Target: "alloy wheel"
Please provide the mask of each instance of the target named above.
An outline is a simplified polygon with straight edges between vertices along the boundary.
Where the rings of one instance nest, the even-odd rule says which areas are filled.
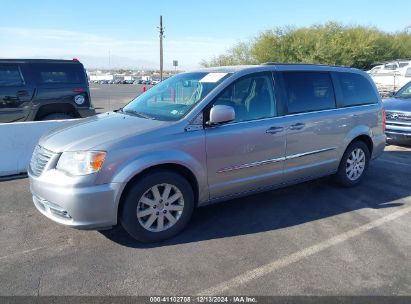
[[[175,186],[167,183],[155,185],[148,189],[140,198],[137,207],[137,219],[142,227],[152,232],[160,232],[168,229],[175,225],[182,215],[184,207],[184,198],[182,192]]]
[[[359,148],[357,148],[352,151],[347,159],[346,164],[346,174],[349,180],[354,181],[355,181],[360,178],[364,171],[365,170],[366,160],[365,154],[363,150]]]

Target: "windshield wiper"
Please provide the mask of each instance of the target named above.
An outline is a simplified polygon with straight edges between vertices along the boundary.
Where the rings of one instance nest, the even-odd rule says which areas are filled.
[[[122,110],[122,114],[123,113],[134,115],[142,118],[154,120],[155,118],[144,113],[136,111],[129,110],[127,111]]]

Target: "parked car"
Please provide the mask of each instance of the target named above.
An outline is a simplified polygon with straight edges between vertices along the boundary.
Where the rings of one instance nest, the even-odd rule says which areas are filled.
[[[396,93],[392,97],[388,99],[384,100],[383,105],[386,111],[387,125],[386,129],[387,139],[390,142],[404,144],[411,144],[411,82],[409,82],[404,86]]]
[[[0,123],[23,121],[28,121],[77,118],[90,116],[96,114],[91,102],[87,77],[83,66],[78,60],[55,60],[13,59],[0,59]]]
[[[396,71],[403,68],[408,67],[411,65],[411,61],[409,60],[400,60],[398,61],[394,61],[388,62],[382,65],[378,65],[368,71],[368,73],[373,74],[391,74]]]
[[[375,66],[366,72],[369,74],[372,74],[376,73],[385,67],[383,66],[385,65],[377,65]]]
[[[267,64],[262,66],[214,68],[178,74],[162,82],[138,97],[119,111],[95,116],[59,129],[42,137],[32,157],[29,174],[34,204],[41,213],[60,224],[83,229],[98,229],[114,226],[119,221],[130,235],[143,242],[164,240],[177,234],[188,224],[194,208],[208,204],[333,174],[343,186],[356,186],[362,181],[370,161],[382,154],[385,144],[384,124],[385,116],[381,101],[375,86],[368,74],[357,69],[312,65]]]

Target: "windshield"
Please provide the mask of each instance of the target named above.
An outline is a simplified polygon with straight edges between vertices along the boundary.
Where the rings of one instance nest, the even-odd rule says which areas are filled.
[[[411,98],[411,82],[410,82],[407,84],[398,91],[395,95],[396,98]]]
[[[226,73],[193,72],[179,74],[167,79],[153,87],[143,94],[137,97],[122,109],[123,112],[142,117],[161,120],[179,120],[187,113],[213,89],[225,79],[230,74]]]

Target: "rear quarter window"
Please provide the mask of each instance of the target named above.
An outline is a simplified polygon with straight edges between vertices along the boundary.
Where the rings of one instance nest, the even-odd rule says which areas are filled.
[[[33,73],[37,82],[41,84],[81,84],[85,82],[85,74],[83,66],[79,64],[32,64]]]
[[[339,72],[340,73],[336,73],[337,77],[336,77],[341,90],[342,98],[342,103],[344,107],[351,106],[371,104],[374,104],[378,102],[378,97],[374,89],[369,80],[360,74]]]

